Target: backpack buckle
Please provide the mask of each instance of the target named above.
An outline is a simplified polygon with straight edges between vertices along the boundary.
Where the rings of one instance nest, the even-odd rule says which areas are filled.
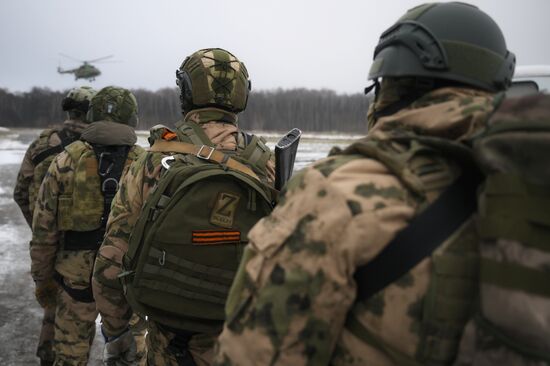
[[[201,159],[207,160],[211,160],[210,159],[212,155],[215,150],[214,148],[206,145],[202,145],[199,149],[195,156]],[[208,155],[202,155],[203,148],[204,149],[210,149],[209,153],[208,151],[207,154]]]

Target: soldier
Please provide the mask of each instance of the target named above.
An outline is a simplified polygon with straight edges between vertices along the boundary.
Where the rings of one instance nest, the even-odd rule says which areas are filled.
[[[14,199],[19,206],[29,226],[31,226],[35,200],[42,181],[51,162],[58,153],[62,151],[64,147],[78,139],[83,129],[87,127],[86,115],[90,101],[97,91],[87,86],[71,89],[62,102],[62,109],[67,112],[68,119],[61,126],[44,130],[31,144],[27,150],[19,171],[14,192]],[[54,334],[55,304],[42,303],[44,312],[38,346],[36,355],[40,358],[42,366],[53,363],[54,357],[52,346]]]
[[[86,365],[90,347],[95,334],[95,321],[97,314],[90,283],[93,263],[103,236],[111,202],[118,187],[118,182],[124,169],[144,151],[134,143],[138,140],[133,129],[137,123],[137,101],[130,91],[116,87],[105,87],[93,97],[88,114],[89,126],[81,133],[81,140],[68,145],[53,161],[40,188],[33,216],[33,236],[30,247],[31,261],[31,273],[36,284],[36,297],[41,304],[56,302],[54,346],[55,365]]]
[[[502,91],[509,87],[516,59],[507,49],[503,35],[496,23],[476,7],[462,2],[424,4],[411,9],[381,36],[369,75],[375,81],[376,95],[368,113],[369,131],[365,139],[301,171],[289,182],[278,207],[251,230],[247,247],[227,301],[226,320],[215,354],[215,365],[451,365],[540,364],[535,360],[548,360],[548,291],[527,307],[525,297],[502,297],[499,305],[490,297],[481,297],[494,309],[513,299],[516,314],[525,308],[522,319],[532,318],[540,331],[534,338],[527,327],[508,316],[506,327],[478,327],[477,341],[468,343],[471,349],[481,351],[473,357],[457,359],[462,335],[477,293],[478,254],[475,229],[468,209],[457,226],[436,241],[436,252],[431,247],[424,254],[425,236],[444,230],[438,222],[438,214],[451,214],[466,203],[460,200],[447,206],[457,190],[467,190],[475,200],[468,173],[475,170],[464,168],[466,145],[459,143],[479,133],[503,98]],[[500,266],[503,257],[526,261],[517,256],[518,245],[502,252],[492,249],[498,255],[492,260],[493,284],[503,285],[505,271]],[[534,277],[532,268],[527,276],[512,279],[506,286],[533,292],[548,281],[527,284],[526,279]],[[527,341],[526,358],[508,358],[518,339]],[[438,209],[421,229],[411,223],[422,222],[424,209],[431,213]],[[505,193],[516,186],[504,183],[493,187]],[[540,252],[534,258],[549,265],[548,254]],[[529,352],[542,343],[545,353]],[[512,201],[508,199],[505,214],[510,215]],[[497,153],[515,152],[505,145]],[[483,352],[495,358],[481,362]],[[486,196],[485,204],[493,204],[494,196]],[[527,332],[530,337],[509,337]],[[509,240],[498,244],[512,246]]]
[[[232,192],[212,193],[225,184],[223,180],[216,183],[204,180],[179,202],[184,205],[198,198],[197,212],[169,215],[155,222],[172,225],[169,229],[157,228],[156,243],[167,243],[160,258],[149,261],[147,255],[156,255],[149,251],[150,225],[150,206],[148,198],[160,196],[165,203],[169,200],[163,188],[153,189],[164,176],[180,168],[185,171],[196,166],[216,172],[221,179],[230,175],[257,182],[253,184],[273,183],[274,166],[271,159],[272,153],[262,140],[239,131],[236,115],[246,107],[250,84],[245,66],[232,54],[220,48],[200,50],[187,57],[176,73],[183,113],[183,121],[177,123],[176,132],[159,125],[153,128],[149,140],[152,145],[151,151],[132,164],[114,200],[105,238],[96,259],[93,277],[94,296],[103,321],[102,328],[108,339],[119,337],[127,330],[130,311],[129,304],[147,316],[147,365],[208,365],[211,361],[213,344],[223,325],[223,303],[240,256],[241,245],[240,232],[236,230],[228,231],[233,220],[239,220],[235,213],[260,212],[264,209],[271,210],[260,197],[252,202],[248,199],[258,197],[254,190],[248,189],[248,196],[240,197],[238,191],[242,185],[235,185]],[[118,359],[125,351],[124,347],[112,347],[108,341],[105,351],[106,359]],[[132,286],[132,276],[136,282],[142,268],[149,268],[139,290]],[[227,215],[201,216],[202,210],[208,210],[207,215],[217,207]],[[136,256],[129,257],[129,240],[141,243],[141,237],[144,243],[130,249]],[[138,259],[144,257],[147,264],[138,268],[129,268],[133,262],[141,263]],[[176,257],[178,247],[191,253]],[[148,305],[137,301],[140,296],[147,297]],[[212,229],[188,232],[191,227],[201,229],[206,227]],[[186,154],[178,148],[191,148]],[[163,239],[162,235],[169,235],[172,239]],[[123,291],[121,277],[127,287]],[[157,274],[166,276],[157,281]],[[245,212],[247,202],[252,206]],[[151,303],[156,307],[149,313]],[[195,222],[189,221],[191,214]],[[183,242],[176,245],[176,239]]]
[[[60,126],[44,130],[30,145],[26,152],[18,174],[17,181],[14,191],[14,199],[20,208],[30,228],[31,225],[34,203],[43,178],[53,158],[66,146],[74,141],[78,140],[83,129],[87,127],[86,114],[88,110],[90,102],[96,91],[90,87],[85,86],[77,88],[71,89],[62,101],[62,109],[67,112],[68,119]]]

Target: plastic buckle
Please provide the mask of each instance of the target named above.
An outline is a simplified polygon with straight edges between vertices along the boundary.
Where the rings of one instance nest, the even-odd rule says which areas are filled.
[[[212,155],[215,150],[213,147],[202,145],[196,155],[196,157],[197,157],[204,160],[210,160],[210,159]],[[209,149],[211,149],[210,150],[207,156],[203,156],[201,153],[204,148]]]

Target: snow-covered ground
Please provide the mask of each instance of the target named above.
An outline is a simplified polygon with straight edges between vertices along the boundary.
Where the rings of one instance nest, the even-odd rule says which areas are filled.
[[[30,274],[30,261],[28,248],[31,232],[12,197],[15,182],[20,163],[29,143],[39,134],[40,130],[24,129],[8,130],[1,128],[0,133],[0,292],[0,365],[39,365],[38,359],[34,356],[37,342],[42,312],[33,295],[34,286]],[[302,138],[296,159],[295,168],[297,170],[314,161],[326,156],[332,145],[345,146],[360,136],[319,134],[305,134]],[[89,366],[101,365],[102,338],[97,331]],[[269,145],[272,149],[279,135],[271,133],[265,133]],[[138,132],[138,143],[147,146],[146,132]]]

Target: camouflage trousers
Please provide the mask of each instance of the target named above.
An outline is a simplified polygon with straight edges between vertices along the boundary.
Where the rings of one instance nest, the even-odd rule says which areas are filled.
[[[55,314],[55,328],[54,345],[55,361],[54,366],[85,366],[88,360],[90,348],[95,336],[95,321],[98,315],[96,308],[95,302],[87,303],[75,300],[69,295],[64,290],[60,289],[57,298],[57,308]],[[137,347],[137,359],[140,366],[145,365],[145,335],[146,329],[145,320],[133,315],[130,321],[130,327],[136,341]]]
[[[129,325],[135,340],[137,348],[136,358],[138,361],[138,366],[146,366],[146,359],[145,355],[146,351],[145,336],[147,329],[146,320],[140,317],[135,314],[132,315]]]
[[[42,325],[36,355],[42,361],[49,362],[53,362],[55,357],[53,350],[54,334],[54,329],[55,315],[56,307],[54,306],[49,308],[45,308],[42,321]]]
[[[175,333],[170,331],[158,324],[149,320],[147,323],[147,334],[146,338],[147,356],[147,366],[195,366],[208,366],[212,364],[213,358],[213,347],[218,335],[195,334],[187,338],[183,338]]]
[[[95,304],[95,302],[87,303],[75,300],[61,288],[57,297],[57,306],[55,316],[55,333],[54,338],[55,366],[85,366],[88,360],[90,348],[95,335],[95,321],[98,315]]]

